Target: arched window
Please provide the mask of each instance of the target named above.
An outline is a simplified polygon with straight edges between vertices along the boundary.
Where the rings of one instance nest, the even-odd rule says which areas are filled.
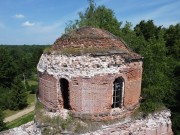
[[[113,93],[113,101],[112,108],[117,108],[117,107],[121,108],[123,103],[123,96],[124,86],[124,82],[123,78],[119,77],[117,78],[116,78],[113,84],[114,84]]]
[[[60,83],[61,91],[64,105],[63,103],[63,105],[65,109],[70,109],[69,93],[69,83],[66,79],[62,78],[61,80],[60,78]]]

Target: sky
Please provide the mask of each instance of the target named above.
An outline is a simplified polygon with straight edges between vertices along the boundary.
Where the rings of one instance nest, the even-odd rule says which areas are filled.
[[[0,44],[13,45],[33,45],[31,44],[48,45],[53,44],[55,40],[63,34],[66,26],[70,20],[78,19],[78,14],[81,10],[83,13],[88,6],[88,0],[0,0]],[[103,5],[113,10],[117,19],[125,24],[126,21],[131,22],[133,27],[137,24],[142,20],[148,20],[152,19],[157,26],[162,26],[166,27],[180,23],[180,0],[95,0],[96,6]]]

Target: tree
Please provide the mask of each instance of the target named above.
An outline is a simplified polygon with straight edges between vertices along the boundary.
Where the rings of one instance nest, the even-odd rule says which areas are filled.
[[[180,93],[180,63],[179,59],[180,55],[180,23],[179,23],[175,25],[170,25],[168,29],[167,27],[165,30],[165,33],[164,38],[166,42],[166,46],[168,50],[168,52],[167,54],[170,58],[169,64],[173,73],[172,77],[171,77],[174,83],[172,84],[174,84],[172,88],[176,94],[175,98],[174,98],[176,102],[175,102],[174,106],[170,106],[170,108],[172,112],[172,116],[173,130],[174,134],[180,134],[180,99],[179,101]]]
[[[166,45],[168,49],[168,55],[170,55],[174,57],[175,59],[179,59],[180,57],[180,23],[176,24],[174,27],[174,25],[170,25],[169,28],[165,29],[165,33],[164,37],[166,42]]]
[[[148,20],[147,22],[143,20],[138,24],[136,25],[134,29],[136,33],[137,36],[142,36],[146,39],[144,40],[148,40],[154,37],[155,38],[157,39],[158,37],[158,35],[161,29],[161,25],[160,27],[157,27],[155,24],[154,26],[153,20]]]
[[[15,63],[14,63],[12,58],[6,50],[2,48],[0,48],[0,86],[6,87],[10,87],[16,74],[16,67]]]
[[[104,5],[96,7],[95,3],[94,5],[94,0],[89,0],[89,6],[85,11],[84,13],[82,12],[79,13],[79,20],[75,20],[74,24],[72,21],[66,26],[65,31],[66,32],[70,31],[72,29],[85,26],[90,26],[103,29],[108,31],[118,36],[119,34],[120,27],[122,23],[118,21],[114,14],[114,12],[110,9],[106,8]]]
[[[12,89],[11,92],[11,104],[10,109],[15,110],[22,109],[27,106],[27,92],[24,87],[23,83],[21,81],[20,77],[17,76],[14,80],[14,81],[11,88]]]
[[[0,111],[0,131],[4,131],[2,130],[6,129],[6,124],[4,122],[4,116],[1,109]]]
[[[143,70],[142,92],[142,95],[145,100],[145,101],[142,105],[143,110],[148,112],[150,111],[154,111],[158,108],[162,106],[166,103],[169,102],[169,104],[174,102],[174,94],[175,94],[172,88],[172,81],[170,77],[169,79],[170,71],[171,71],[168,65],[168,58],[166,55],[167,50],[165,44],[165,42],[163,36],[163,31],[160,31],[157,36],[155,39],[155,37],[151,37],[145,45],[141,48],[140,53],[144,58],[143,65],[144,65]]]
[[[141,47],[142,47],[144,46],[146,41],[145,40],[143,36],[137,36],[135,32],[132,28],[132,24],[130,22],[126,22],[124,26],[120,29],[120,36],[128,45],[131,49],[138,53],[140,52]]]

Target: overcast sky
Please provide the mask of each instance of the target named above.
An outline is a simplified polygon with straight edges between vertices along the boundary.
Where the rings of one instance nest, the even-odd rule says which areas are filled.
[[[88,0],[0,0],[0,44],[10,44],[12,45],[16,44],[20,45],[25,44],[52,44],[57,38],[61,36],[67,23],[71,20],[78,19],[78,11],[83,11],[87,8],[88,4]],[[172,24],[176,24],[180,22],[180,0],[95,0],[96,5],[104,5],[108,8],[113,10],[118,20],[123,22],[130,21],[134,26],[142,20],[146,20],[153,19],[155,24],[159,26],[160,25],[167,27]]]

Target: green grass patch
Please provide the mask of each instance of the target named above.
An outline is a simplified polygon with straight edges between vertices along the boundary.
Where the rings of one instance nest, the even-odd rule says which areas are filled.
[[[98,48],[94,47],[80,48],[67,47],[62,50],[61,51],[60,53],[64,55],[70,55],[68,54],[77,55],[81,55],[91,53],[91,54],[102,53],[106,53],[110,51],[115,51],[113,50],[127,52],[127,51],[122,49],[116,48],[115,49],[112,45],[112,47],[106,48]]]
[[[21,111],[22,110],[15,110],[17,111],[7,109],[3,111],[5,117],[8,117],[17,113]]]
[[[27,114],[11,122],[8,122],[7,125],[8,130],[9,129],[17,127],[28,122],[33,121],[34,117],[34,112],[31,112]]]
[[[27,103],[28,101],[28,105],[34,105],[35,103],[35,94],[29,94],[28,96]]]
[[[37,92],[38,86],[38,79],[37,74],[33,74],[35,75],[31,76],[31,78],[27,80],[28,82],[29,88],[28,86],[28,91],[31,91],[31,94],[35,94]]]
[[[38,85],[38,82],[35,80],[28,80],[28,82],[30,86],[34,85]]]
[[[126,49],[122,49],[121,47],[121,49],[117,47],[112,45],[112,46],[104,48],[92,47],[83,47],[85,48],[79,47],[68,47],[62,48],[59,50],[47,49],[49,50],[43,52],[49,54],[53,52],[53,53],[57,54],[66,55],[79,55],[90,54],[94,54],[99,53],[103,54],[111,52],[116,51],[116,52],[127,53],[127,50]]]

